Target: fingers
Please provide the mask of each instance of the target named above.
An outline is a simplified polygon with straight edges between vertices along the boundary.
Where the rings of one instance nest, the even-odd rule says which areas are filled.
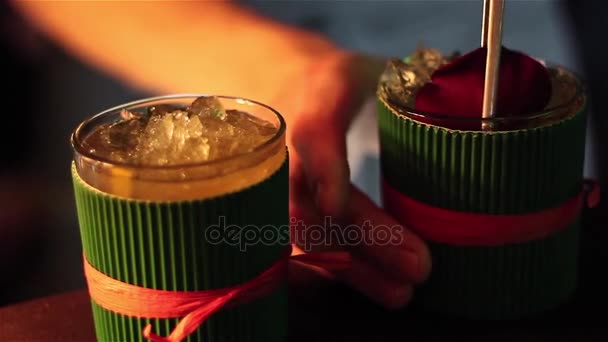
[[[323,214],[339,216],[343,215],[347,203],[350,178],[350,174],[346,158],[346,127],[347,123],[343,122],[344,118],[341,114],[327,109],[330,112],[325,112],[321,109],[315,109],[299,117],[294,123],[292,129],[292,143],[300,160],[308,186],[315,203]]]
[[[408,282],[421,283],[428,277],[431,269],[431,260],[430,253],[425,243],[419,237],[397,222],[383,210],[375,205],[369,198],[354,186],[349,184],[351,195],[345,219],[341,224],[336,225],[330,222],[331,227],[324,227],[324,234],[340,234],[342,239],[334,238],[321,241],[335,244],[331,246],[321,245],[315,241],[309,241],[312,233],[308,228],[325,224],[324,216],[319,214],[315,206],[305,193],[307,188],[303,183],[303,175],[298,172],[292,178],[292,186],[303,188],[296,192],[292,187],[290,199],[290,214],[292,218],[296,219],[297,225],[292,225],[292,241],[299,242],[301,246],[314,247],[314,251],[342,249],[346,248],[359,258],[365,260],[395,281],[404,283]],[[350,229],[357,230],[354,235],[358,237],[353,240],[348,237]],[[301,228],[300,224],[306,225]]]
[[[302,164],[297,155],[290,159],[290,188],[289,195],[290,229],[291,243],[307,252],[317,252],[325,250],[331,250],[333,246],[321,243],[313,244],[310,235],[315,233],[311,232],[316,228],[318,233],[323,223],[323,219],[315,203],[309,187],[307,183]]]
[[[298,221],[313,223],[316,223],[321,221],[312,196],[304,172],[301,161],[295,153],[291,153],[290,156],[289,166],[290,170],[289,183],[289,205],[290,217]]]
[[[397,309],[405,306],[412,299],[414,288],[413,284],[409,283],[398,282],[387,276],[372,265],[358,258],[353,257],[349,269],[334,273],[330,273],[323,269],[317,267],[313,267],[304,263],[290,263],[289,268],[289,279],[290,283],[299,287],[308,287],[318,285],[319,278],[328,279],[337,279],[341,280],[360,293],[364,295],[376,303],[388,309]],[[293,254],[302,254],[304,251],[299,250]]]
[[[307,252],[330,250],[335,247],[323,242],[313,243],[314,238],[309,235],[317,233],[322,233],[323,229],[324,217],[320,212],[307,181],[305,173],[300,159],[295,155],[290,161],[290,185],[289,196],[290,230],[291,242]]]
[[[351,247],[352,252],[361,258],[367,260],[382,271],[397,281],[420,283],[428,277],[431,267],[431,260],[429,251],[425,243],[416,235],[401,225],[383,210],[375,205],[367,196],[353,186],[351,190],[351,198],[348,210],[348,217],[350,222],[363,230],[362,234],[366,234],[368,229],[372,230],[370,243],[362,243],[356,244]],[[379,241],[381,228],[390,234],[390,239],[388,243],[383,239]],[[375,229],[377,234],[373,233]]]
[[[350,250],[353,256],[353,262],[349,270],[332,274],[378,304],[389,309],[404,307],[411,299],[414,286],[428,276],[430,269],[430,259],[427,248],[419,238],[405,229],[379,208],[368,198],[353,186],[350,190],[352,194],[348,208],[348,227],[354,227],[361,230],[361,237],[367,229],[380,229],[380,227],[393,227],[387,231],[393,235],[389,244],[381,243],[372,239],[368,240],[351,241],[345,245],[329,245],[309,244],[306,239],[313,237],[308,229],[313,225],[322,226],[324,222],[309,197],[305,195],[307,188],[303,180],[303,172],[297,168],[292,173],[292,186],[303,188],[297,194],[305,194],[300,197],[292,192],[290,203],[290,214],[305,226],[296,228],[292,225],[292,239],[313,249],[304,249],[308,252],[316,252],[326,250]],[[325,271],[308,267],[305,272],[297,272],[290,270],[291,281],[307,283],[312,274],[325,278],[332,276]],[[345,225],[335,225],[331,227],[325,227],[325,234],[329,234],[330,230],[341,229],[342,235],[347,235],[344,229]],[[340,239],[330,239],[325,241],[336,242]],[[299,166],[299,161],[294,161],[295,166]]]
[[[346,159],[346,133],[357,105],[359,92],[357,84],[353,82],[350,68],[346,65],[350,61],[345,57],[339,55],[334,58],[325,59],[311,69],[306,81],[305,100],[300,105],[297,115],[294,119],[291,127],[290,142],[301,159],[307,182],[315,203],[322,214],[340,216],[344,213],[348,197],[349,183],[349,170]]]
[[[383,273],[368,263],[357,258],[353,258],[351,269],[338,275],[341,279],[352,287],[380,305],[388,309],[397,309],[405,306],[411,299],[413,295],[413,288],[412,284],[397,282],[388,277]]]
[[[354,116],[366,97],[375,87],[379,75],[384,67],[384,60],[348,53],[337,53],[323,58],[314,64],[301,81],[305,86],[302,93],[296,95],[299,101],[294,102],[295,107],[289,108],[297,114],[290,123],[288,141],[295,149],[294,154],[299,154],[310,192],[321,214],[341,217],[345,212],[349,194],[349,170],[346,158],[346,133]]]
[[[312,198],[315,205],[323,215],[343,216],[349,196],[350,173],[346,159],[345,133],[335,132],[339,129],[326,121],[316,120],[314,116],[310,116],[310,121],[300,121],[298,125],[294,125],[293,136],[293,143],[301,162],[301,168],[304,173],[304,183],[308,188],[308,193]],[[298,191],[303,189],[294,189]]]
[[[302,263],[289,263],[289,283],[296,288],[309,289],[322,286],[323,282],[328,280],[339,279],[361,294],[367,297],[374,302],[388,309],[398,309],[403,307],[409,303],[413,296],[414,288],[412,284],[402,283],[396,282],[365,262],[356,258],[354,258],[349,269],[332,274],[322,269]]]

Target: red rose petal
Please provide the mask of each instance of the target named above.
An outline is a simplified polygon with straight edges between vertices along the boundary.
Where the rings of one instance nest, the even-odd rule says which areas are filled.
[[[416,109],[423,112],[433,113],[456,118],[481,118],[486,55],[486,48],[479,48],[436,70],[432,76],[432,80],[420,89],[416,98]],[[501,53],[499,80],[496,107],[498,116],[519,116],[541,111],[548,103],[551,93],[551,80],[546,68],[538,61],[522,53],[508,49],[503,47]],[[445,121],[441,122],[429,119],[423,119],[424,122],[446,126],[456,129],[479,129],[479,124],[467,124],[450,122],[447,126]]]

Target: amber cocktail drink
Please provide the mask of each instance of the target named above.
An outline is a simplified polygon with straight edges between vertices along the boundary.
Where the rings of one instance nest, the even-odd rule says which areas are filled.
[[[288,163],[285,142],[285,123],[281,116],[271,108],[253,101],[234,97],[175,95],[141,100],[107,110],[83,122],[73,134],[74,162],[72,170],[85,259],[93,268],[114,279],[145,288],[174,291],[197,291],[224,288],[241,284],[255,277],[275,263],[288,244]],[[192,341],[280,341],[286,337],[286,296],[284,288],[246,305],[218,312],[190,337]],[[180,318],[134,317],[110,311],[92,301],[97,336],[101,340],[143,340],[141,329],[150,322],[158,335],[168,335]],[[246,247],[234,235],[229,238],[221,235],[228,227],[247,227],[254,232],[262,227],[271,232],[258,241],[249,236]]]

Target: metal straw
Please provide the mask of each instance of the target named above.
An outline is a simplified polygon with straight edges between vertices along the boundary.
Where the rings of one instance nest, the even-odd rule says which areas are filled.
[[[504,7],[504,0],[484,0],[484,17],[482,25],[482,47],[487,47],[487,53],[485,73],[483,102],[482,113],[482,118],[490,118],[495,115],[496,97],[498,85],[500,57],[502,42],[502,27]],[[483,124],[482,129],[487,130],[491,129],[490,124]]]
[[[489,9],[488,0],[484,0],[483,5],[482,23],[481,36],[481,47],[485,47],[487,42],[487,29],[488,31]]]

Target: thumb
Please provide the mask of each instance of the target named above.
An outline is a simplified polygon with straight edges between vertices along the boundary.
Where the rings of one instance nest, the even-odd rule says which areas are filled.
[[[302,166],[307,183],[314,202],[321,215],[341,216],[345,210],[349,194],[350,174],[346,158],[346,132],[350,123],[358,95],[349,65],[351,59],[346,55],[337,55],[323,60],[311,67],[307,76],[305,93],[301,94],[303,100],[296,117],[292,124],[291,143],[295,149]]]
[[[304,93],[300,94],[301,102],[291,127],[290,142],[300,159],[307,182],[315,203],[322,215],[341,216],[345,213],[350,187],[350,174],[346,157],[346,133],[356,111],[366,96],[375,86],[378,76],[384,65],[380,60],[347,53],[340,53],[324,59],[313,65],[306,76]]]
[[[304,176],[314,203],[321,215],[341,216],[345,210],[349,194],[350,174],[346,158],[346,149],[345,134],[346,130],[341,123],[337,122],[337,117],[332,117],[327,113],[311,112],[306,115],[305,119],[299,120],[293,124],[291,137],[293,146],[300,161]]]

